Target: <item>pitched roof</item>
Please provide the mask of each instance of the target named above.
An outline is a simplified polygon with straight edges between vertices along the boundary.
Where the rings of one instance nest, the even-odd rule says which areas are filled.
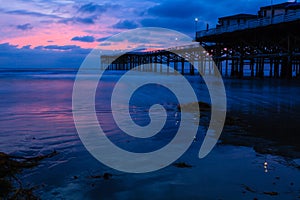
[[[219,18],[219,20],[234,19],[250,19],[257,18],[257,15],[249,14],[237,14],[235,15],[227,16]]]

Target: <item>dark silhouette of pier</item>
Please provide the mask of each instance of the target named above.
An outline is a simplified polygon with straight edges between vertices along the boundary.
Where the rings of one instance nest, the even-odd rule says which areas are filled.
[[[101,56],[102,66],[109,66],[108,70],[129,70],[134,69],[142,71],[149,71],[165,73],[174,73],[171,71],[163,71],[162,64],[172,65],[174,69],[182,74],[194,75],[197,68],[201,74],[210,73],[214,73],[213,62],[215,63],[220,73],[224,76],[242,78],[246,76],[262,78],[267,76],[277,78],[284,78],[289,79],[293,77],[300,77],[300,28],[300,3],[294,2],[288,2],[280,4],[261,7],[257,14],[239,14],[220,18],[215,28],[197,31],[195,37],[195,45],[147,52],[131,52],[120,56],[116,55],[112,56]],[[200,46],[204,47],[205,51]]]
[[[164,50],[160,50],[147,52],[131,52],[124,54],[118,55],[101,55],[101,63],[102,69],[113,70],[132,70],[132,69],[140,71],[151,72],[167,73],[168,74],[175,73],[175,70],[182,74],[187,74],[194,75],[196,72],[196,68],[202,74],[208,73],[212,74],[214,69],[213,64],[213,58],[198,44],[194,44],[196,45],[182,46]],[[164,68],[163,65],[171,66],[174,70],[170,71],[168,68]]]

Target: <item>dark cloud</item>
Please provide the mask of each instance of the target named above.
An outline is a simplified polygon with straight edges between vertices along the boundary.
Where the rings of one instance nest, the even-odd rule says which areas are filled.
[[[112,36],[107,36],[109,37],[105,37],[97,39],[96,41],[101,42],[105,41],[106,40]]]
[[[91,24],[95,24],[95,20],[96,20],[104,13],[110,8],[118,8],[118,5],[107,4],[101,5],[94,3],[88,3],[81,6],[74,6],[74,7],[77,11],[76,15],[73,16],[75,17],[67,18],[63,19],[58,22],[63,23],[78,23],[90,25]]]
[[[92,15],[76,16],[69,18],[64,18],[57,15],[46,14],[38,12],[34,12],[25,10],[15,10],[13,11],[6,11],[5,13],[9,14],[20,15],[24,15],[36,17],[46,17],[56,19],[58,20],[58,23],[66,23],[64,24],[73,23],[77,23],[90,25],[91,24],[95,24],[95,21],[93,21],[99,17],[99,14]],[[42,20],[41,23],[45,23],[50,24],[48,23],[53,23],[56,21],[50,20]]]
[[[171,0],[166,0],[155,6],[148,9],[147,13],[148,15],[140,22],[143,27],[160,27],[172,29],[182,32],[189,35],[190,37],[194,37],[195,27],[195,23],[194,21],[195,17],[201,17],[198,23],[198,30],[205,28],[205,23],[211,23],[209,24],[215,23],[217,17],[220,13],[217,2],[212,8],[212,5],[208,3],[204,3],[203,0],[194,1],[178,0],[169,1]],[[223,2],[219,2],[219,6],[220,4]],[[210,0],[215,1],[217,0]]]
[[[138,27],[138,24],[136,22],[128,20],[122,20],[120,21],[114,25],[113,24],[113,28],[122,29],[133,29]]]
[[[160,3],[150,8],[149,8],[141,21],[141,25],[147,27],[151,26],[168,28],[183,32],[190,35],[190,36],[194,36],[195,26],[194,18],[199,18],[198,26],[198,30],[206,28],[206,23],[210,24],[210,27],[214,27],[217,22],[219,17],[231,15],[241,13],[251,13],[256,14],[260,6],[262,6],[262,2],[259,0],[241,0],[238,2],[235,0],[222,1],[216,0],[210,0],[209,2],[202,0],[193,1],[183,0],[164,0],[158,2]]]
[[[109,10],[109,9],[113,9],[115,10],[120,8],[123,7],[117,4],[107,3],[101,5],[94,3],[91,2],[83,5],[79,7],[77,7],[78,11],[78,12],[86,14],[98,14],[98,15],[103,13]]]
[[[74,17],[72,18],[68,18],[60,20],[59,23],[63,23],[67,24],[71,22],[72,23],[78,23],[90,25],[91,24],[95,24],[94,19],[95,18],[97,17],[90,17],[82,18],[78,17]]]
[[[262,4],[260,0],[255,0],[251,1],[245,0],[241,0],[238,2],[235,0],[222,1],[216,0],[210,0],[209,2],[202,0],[193,1],[183,0],[166,0],[155,6],[148,9],[148,14],[152,16],[161,17],[172,18],[175,20],[183,18],[190,18],[201,17],[205,19],[210,21],[222,16],[227,15],[236,14],[242,12],[250,12],[255,14],[259,8]]]
[[[101,12],[105,12],[107,8],[104,6],[92,3],[87,3],[89,4],[82,5],[78,10],[79,12],[88,13]]]
[[[80,46],[72,45],[66,45],[62,46],[56,45],[49,45],[47,46],[43,46],[43,49],[54,50],[58,50],[67,51],[76,49],[80,49]],[[39,49],[38,47],[37,49]]]
[[[58,18],[62,18],[56,15],[47,14],[36,12],[29,11],[25,10],[13,10],[15,11],[10,11],[4,12],[8,14],[23,15],[27,15],[37,17],[43,17]]]
[[[185,19],[185,18],[175,20],[171,18],[162,18],[159,20],[156,18],[146,18],[141,21],[142,26],[145,27],[158,27],[172,29],[177,31],[182,32],[191,36],[192,37],[194,37],[195,25],[194,18],[189,18]],[[205,24],[206,23],[199,21],[197,26],[199,31],[202,27],[203,29],[205,28]]]
[[[0,44],[0,49],[5,51],[6,50],[13,49],[17,49],[18,45],[11,45],[8,43],[4,43]]]
[[[122,42],[126,39],[120,37],[116,37],[115,38],[116,34],[113,34],[113,36],[106,37],[97,39],[98,42],[105,42],[103,41],[110,42]]]
[[[94,18],[90,17],[86,18],[77,18],[73,19],[75,20],[75,22],[86,24],[94,24],[95,22],[94,23]]]
[[[27,46],[23,46],[22,49],[30,49],[31,45],[25,45]]]
[[[74,41],[87,42],[94,42],[95,40],[96,39],[92,36],[77,36],[75,37],[74,37],[70,40]]]
[[[165,1],[162,3],[149,9],[148,12],[151,15],[159,17],[179,18],[189,18],[195,16],[197,15],[195,14],[203,13],[203,12],[205,8],[204,5],[206,4],[201,5],[201,1],[190,1],[178,0],[174,0],[172,1]]]
[[[85,57],[90,53],[91,49],[84,49],[74,45],[60,46],[56,45],[48,46],[42,46],[32,49],[27,46],[20,48],[16,47],[18,46],[11,45],[8,43],[0,44],[0,55],[1,67],[6,68],[67,68],[79,68]]]
[[[17,25],[16,28],[24,31],[29,30],[30,30],[34,27],[29,23],[28,23],[21,25]]]

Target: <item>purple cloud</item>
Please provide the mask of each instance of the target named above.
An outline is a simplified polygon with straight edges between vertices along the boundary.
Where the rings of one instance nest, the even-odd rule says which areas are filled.
[[[87,3],[89,4],[82,5],[78,10],[79,12],[88,13],[101,12],[105,12],[107,8],[104,6],[99,5],[94,3]]]
[[[61,50],[66,51],[76,49],[80,49],[80,47],[75,45],[65,45],[61,46],[57,45],[49,45],[47,46],[43,46],[43,49],[56,50]]]
[[[84,18],[78,17],[74,17],[72,18],[66,18],[59,21],[59,23],[62,23],[67,24],[71,22],[72,23],[78,23],[90,25],[91,24],[95,24],[94,19],[95,18],[97,17],[88,17]]]
[[[138,27],[138,24],[136,22],[128,20],[122,20],[120,21],[114,25],[113,24],[113,28],[122,29],[133,29]]]
[[[48,14],[46,14],[38,12],[29,11],[25,10],[12,10],[14,11],[10,11],[4,12],[8,14],[21,15],[27,15],[37,17],[43,17],[58,18],[62,18],[56,15]]]
[[[0,44],[0,56],[1,66],[4,68],[55,68],[59,67],[70,68],[78,68],[81,64],[86,56],[90,53],[91,49],[85,49],[75,45],[71,45],[61,46],[57,45],[41,46],[32,49],[28,46],[22,47],[24,48],[19,48],[15,45],[11,45],[8,43]]]
[[[77,36],[75,37],[74,37],[70,40],[74,41],[87,42],[89,42],[90,43],[95,41],[95,38],[92,36]]]
[[[109,38],[111,37],[109,36],[107,37],[105,37],[97,39],[98,42],[102,42],[108,39]]]
[[[17,25],[16,28],[20,30],[23,30],[24,31],[33,29],[33,26],[29,23],[28,23],[21,25]]]

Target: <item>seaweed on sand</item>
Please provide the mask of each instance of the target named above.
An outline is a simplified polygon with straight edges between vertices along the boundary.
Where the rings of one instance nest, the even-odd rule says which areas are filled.
[[[16,176],[16,174],[21,172],[24,169],[32,168],[38,165],[41,160],[52,157],[58,154],[55,150],[51,154],[41,155],[34,157],[30,157],[30,158],[18,156],[9,155],[2,152],[0,152],[0,199],[39,199],[33,195],[33,190],[36,188],[28,188],[30,189],[23,188],[22,183]],[[18,187],[14,186],[18,184]]]
[[[174,163],[173,165],[178,168],[192,168],[192,166],[184,162],[177,162],[179,163]]]

